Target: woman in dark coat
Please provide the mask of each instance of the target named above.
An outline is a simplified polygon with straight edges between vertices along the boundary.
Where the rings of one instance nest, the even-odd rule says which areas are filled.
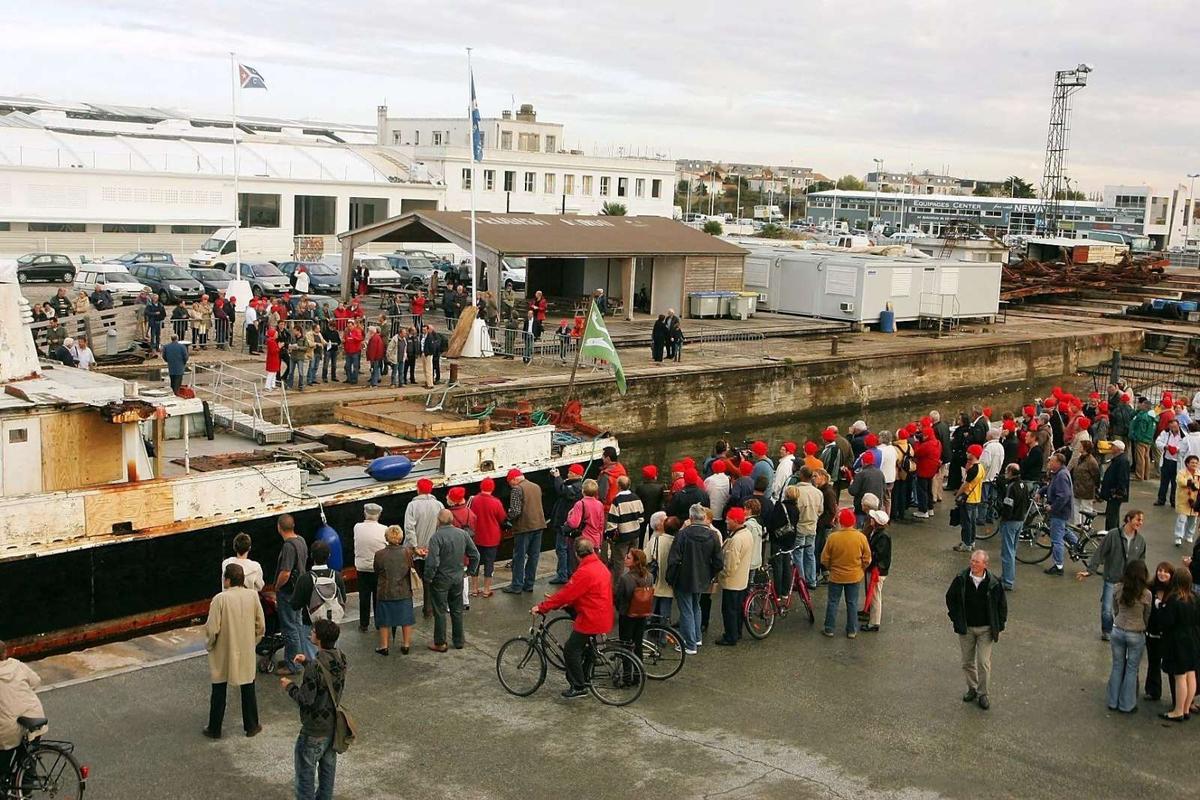
[[[415,619],[412,596],[412,577],[413,549],[404,545],[405,534],[399,525],[391,525],[385,532],[386,546],[375,553],[373,561],[377,586],[375,613],[380,645],[375,652],[386,657],[389,653],[389,646],[395,635],[395,627],[401,627],[401,654],[408,654],[411,646],[411,634]]]
[[[1176,567],[1169,562],[1160,562],[1157,567],[1150,588],[1153,598],[1147,630],[1146,648],[1148,668],[1145,683],[1145,700],[1156,701],[1160,699],[1162,691],[1162,669],[1163,647],[1162,614],[1170,589],[1170,583]],[[1175,689],[1173,676],[1169,675],[1167,681],[1172,697],[1172,707],[1175,702]]]
[[[959,413],[956,423],[957,427],[951,432],[951,449],[946,490],[954,492],[962,485],[963,471],[966,466],[967,458],[966,450],[971,441],[971,427],[969,419],[965,413]]]
[[[1200,662],[1200,613],[1192,587],[1192,577],[1187,569],[1177,569],[1172,577],[1165,605],[1161,613],[1161,627],[1163,634],[1163,670],[1174,676],[1176,702],[1173,710],[1159,715],[1163,719],[1179,722],[1189,719],[1196,692],[1196,672]]]
[[[665,315],[660,314],[654,324],[652,331],[652,357],[655,362],[660,363],[663,361],[663,355],[668,339],[668,333]]]
[[[781,597],[790,594],[791,586],[788,580],[791,574],[792,558],[778,555],[779,553],[796,548],[800,511],[798,505],[800,490],[798,486],[792,485],[785,488],[782,501],[774,505],[767,520],[766,529],[770,543],[771,565],[776,591]]]

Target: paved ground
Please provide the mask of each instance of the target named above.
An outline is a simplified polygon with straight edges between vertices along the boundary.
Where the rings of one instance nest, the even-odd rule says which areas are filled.
[[[1020,565],[1008,629],[995,651],[992,711],[963,704],[957,645],[944,614],[943,590],[966,559],[949,550],[957,534],[946,526],[944,513],[926,523],[895,527],[895,569],[889,582],[883,632],[828,640],[801,618],[784,619],[768,641],[722,650],[707,644],[673,681],[652,684],[633,708],[609,709],[589,699],[567,703],[557,696],[565,680],[554,673],[540,692],[525,700],[505,695],[495,678],[492,661],[500,643],[525,629],[530,595],[479,601],[468,615],[468,648],[445,656],[428,653],[429,625],[419,626],[412,655],[374,656],[374,639],[348,625],[343,640],[352,666],[347,701],[363,728],[363,742],[339,762],[338,796],[449,798],[647,798],[738,797],[768,798],[1069,797],[1191,796],[1200,774],[1194,755],[1197,730],[1156,720],[1157,703],[1129,716],[1106,712],[1103,693],[1110,663],[1108,647],[1098,640],[1098,582],[1048,578],[1038,568]],[[255,739],[242,739],[233,698],[223,741],[211,742],[199,736],[207,712],[207,661],[194,658],[48,691],[43,697],[56,734],[73,740],[93,770],[90,797],[288,797],[296,712],[273,679],[259,680],[259,700],[265,731]],[[1182,555],[1170,545],[1170,513],[1152,507],[1148,527],[1151,561]],[[1149,507],[1148,487],[1140,487],[1134,498]],[[195,643],[181,634],[182,651]],[[998,542],[986,543],[998,561]]]

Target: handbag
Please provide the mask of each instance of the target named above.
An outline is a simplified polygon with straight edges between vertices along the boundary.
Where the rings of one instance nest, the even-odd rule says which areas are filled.
[[[655,541],[654,558],[650,560],[648,567],[654,582],[657,585],[659,573],[659,563],[658,558],[659,544],[660,538],[656,536]]]
[[[961,494],[956,501],[955,507],[950,510],[949,519],[949,524],[952,528],[961,526],[962,522],[963,507],[965,504],[965,499]]]
[[[335,708],[336,719],[332,745],[335,752],[342,755],[347,752],[357,739],[357,726],[353,718],[340,702],[340,698],[335,694],[332,681],[332,676],[324,666],[318,662],[314,662],[322,674],[325,684]]]
[[[632,618],[646,618],[652,615],[654,597],[654,590],[653,586],[639,586],[635,587],[625,616]]]

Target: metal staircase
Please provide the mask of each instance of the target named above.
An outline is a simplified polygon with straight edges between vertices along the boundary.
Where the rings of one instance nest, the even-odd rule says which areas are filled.
[[[920,304],[918,324],[920,328],[934,330],[939,337],[944,333],[953,331],[959,326],[961,314],[960,304],[956,294],[924,293],[920,294]]]
[[[252,438],[259,445],[290,442],[293,436],[293,432],[285,387],[281,383],[276,388],[280,392],[278,423],[267,420],[263,406],[262,375],[258,373],[223,363],[210,367],[197,367],[197,373],[208,373],[208,382],[202,386],[194,379],[193,384],[207,394],[214,424],[226,428],[232,432]]]

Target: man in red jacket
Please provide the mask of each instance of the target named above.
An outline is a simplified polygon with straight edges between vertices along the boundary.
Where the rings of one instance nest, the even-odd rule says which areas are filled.
[[[920,440],[914,449],[917,477],[917,510],[912,516],[927,519],[933,516],[933,506],[935,494],[934,483],[940,479],[941,459],[942,453],[941,444],[933,427],[924,427],[921,432]]]
[[[475,517],[474,540],[480,555],[480,561],[475,573],[472,577],[472,595],[487,598],[493,597],[492,583],[497,552],[502,538],[502,526],[507,520],[507,511],[501,501],[493,495],[495,484],[493,478],[484,478],[480,484],[480,493],[471,498],[468,507]],[[479,589],[478,578],[479,565],[483,568],[483,588]]]
[[[544,614],[561,607],[570,607],[575,613],[574,628],[563,649],[569,688],[561,694],[564,698],[571,699],[586,696],[587,674],[583,660],[585,645],[590,636],[608,633],[612,627],[613,613],[612,578],[608,568],[595,554],[592,541],[579,537],[575,542],[575,549],[580,563],[564,587],[532,609],[532,614]]]
[[[357,384],[359,375],[364,335],[362,329],[356,321],[352,319],[342,337],[342,347],[345,358],[345,384]]]

